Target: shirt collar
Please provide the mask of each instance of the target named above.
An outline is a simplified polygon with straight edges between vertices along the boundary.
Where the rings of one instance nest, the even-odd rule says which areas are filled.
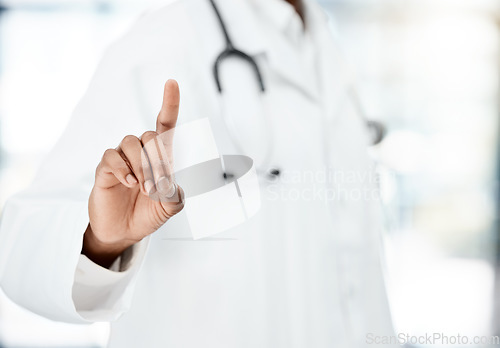
[[[272,31],[286,35],[295,16],[300,19],[293,6],[283,0],[216,0],[230,37],[236,48],[254,57],[264,55],[274,72],[303,90],[307,95],[311,92],[301,79],[300,68],[302,63],[296,51],[297,46],[287,44],[281,39],[276,38]],[[303,0],[306,20],[307,24],[306,28],[310,35],[315,36],[326,28],[326,16],[315,0]],[[321,41],[321,45],[326,44]]]
[[[251,0],[251,2],[256,11],[269,23],[277,29],[281,31],[286,31],[291,21],[296,20],[300,20],[300,18],[293,6],[285,0]]]
[[[221,15],[229,35],[236,49],[238,49],[250,55],[256,55],[261,54],[267,50],[265,35],[265,29],[260,25],[260,21],[256,12],[252,5],[251,1],[247,0],[215,0],[216,4]]]
[[[243,50],[246,53],[257,55],[262,53],[269,49],[267,39],[270,28],[277,30],[286,35],[296,35],[292,27],[297,27],[296,23],[300,22],[300,30],[304,30],[300,17],[291,4],[284,0],[217,0],[216,2],[230,36],[236,48]],[[311,24],[306,27],[308,28],[314,24],[309,11],[310,1],[304,0],[305,21]]]

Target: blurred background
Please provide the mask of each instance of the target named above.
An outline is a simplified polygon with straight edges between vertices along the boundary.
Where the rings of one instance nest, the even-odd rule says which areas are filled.
[[[346,58],[355,71],[361,100],[369,116],[384,123],[388,131],[384,142],[369,149],[383,175],[383,201],[386,218],[385,233],[389,295],[397,331],[415,335],[438,332],[450,335],[500,335],[500,323],[494,307],[500,308],[500,289],[496,289],[499,236],[497,194],[499,148],[500,2],[490,0],[321,0],[322,4],[335,21],[337,34]],[[53,145],[64,128],[75,105],[85,90],[104,48],[127,28],[141,12],[159,2],[150,0],[0,0],[0,211],[7,198],[29,184],[40,161]],[[88,326],[69,325],[51,322],[19,308],[0,293],[0,347],[102,347],[107,340],[108,328],[104,322]]]

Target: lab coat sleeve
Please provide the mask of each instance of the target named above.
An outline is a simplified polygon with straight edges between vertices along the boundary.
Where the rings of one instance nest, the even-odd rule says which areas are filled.
[[[142,47],[145,35],[152,35],[163,27],[147,28],[155,23],[170,23],[169,19],[152,21],[146,16],[139,20],[128,34],[108,48],[97,69],[87,91],[78,105],[65,131],[49,155],[43,162],[31,186],[6,202],[0,224],[0,285],[8,297],[18,304],[38,314],[53,320],[77,323],[114,320],[129,308],[135,283],[146,253],[148,240],[143,240],[130,251],[129,266],[119,272],[101,268],[81,254],[83,235],[89,222],[88,211],[88,199],[94,180],[95,169],[106,149],[116,147],[124,136],[131,134],[139,136],[145,131],[154,129],[156,115],[145,115],[143,103],[138,96],[136,69],[144,55],[152,55],[148,47]],[[169,44],[167,33],[156,33],[166,47],[173,47],[177,55],[170,55],[175,59],[179,59],[180,50]],[[161,105],[162,89],[158,89],[155,101],[158,111]],[[174,66],[167,56],[163,61],[166,66]]]
[[[109,270],[94,263],[84,255],[80,255],[75,275],[75,279],[73,289],[73,299],[78,313],[84,318],[91,321],[114,320],[123,312],[126,310],[131,302],[133,293],[131,285],[141,265],[146,253],[150,237],[146,237],[145,239],[126,250],[120,258],[116,260]]]

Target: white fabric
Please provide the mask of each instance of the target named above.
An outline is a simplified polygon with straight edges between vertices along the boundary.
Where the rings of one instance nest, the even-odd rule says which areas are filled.
[[[123,254],[131,253],[129,260],[124,262],[126,256],[122,255],[108,270],[94,263],[84,255],[80,255],[77,268],[75,274],[75,280],[73,288],[73,296],[78,313],[85,319],[91,321],[116,320],[123,311],[125,311],[132,295],[131,286],[136,273],[141,264],[147,249],[149,236],[128,250]],[[117,288],[121,288],[123,291],[112,291]],[[128,293],[123,292],[128,289]]]
[[[114,148],[126,134],[138,135],[153,128],[161,101],[163,84],[169,77],[178,79],[181,89],[180,123],[208,116],[221,154],[237,154],[239,148],[254,154],[257,162],[265,157],[261,143],[273,144],[267,165],[280,169],[284,174],[342,171],[369,172],[364,125],[346,100],[346,74],[327,27],[326,17],[315,2],[306,2],[306,32],[287,29],[297,17],[286,4],[271,1],[263,16],[264,0],[217,0],[236,47],[256,57],[268,89],[265,97],[260,96],[253,72],[241,60],[228,60],[222,69],[223,100],[217,95],[211,67],[225,42],[208,0],[181,0],[143,16],[124,37],[108,49],[85,95],[77,107],[68,128],[48,158],[30,189],[7,202],[0,228],[0,284],[7,295],[22,306],[51,319],[72,322],[113,321],[109,346],[118,348],[137,347],[365,347],[365,334],[391,335],[392,328],[380,264],[378,202],[341,197],[329,202],[305,194],[329,187],[321,181],[260,179],[262,202],[261,211],[248,222],[207,240],[192,241],[184,212],[170,219],[162,228],[121,256],[121,272],[101,268],[80,254],[83,234],[88,223],[87,201],[93,182],[93,172],[106,148]],[[345,189],[371,188],[360,179],[347,183]],[[303,199],[290,199],[295,192],[304,193]],[[282,27],[268,18],[283,18]]]

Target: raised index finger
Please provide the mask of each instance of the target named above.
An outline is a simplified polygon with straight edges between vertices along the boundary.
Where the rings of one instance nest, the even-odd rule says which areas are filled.
[[[157,118],[156,127],[156,132],[159,134],[167,131],[175,127],[177,120],[179,110],[180,98],[180,93],[178,83],[174,79],[169,79],[165,84],[163,97],[163,101],[161,109]]]

